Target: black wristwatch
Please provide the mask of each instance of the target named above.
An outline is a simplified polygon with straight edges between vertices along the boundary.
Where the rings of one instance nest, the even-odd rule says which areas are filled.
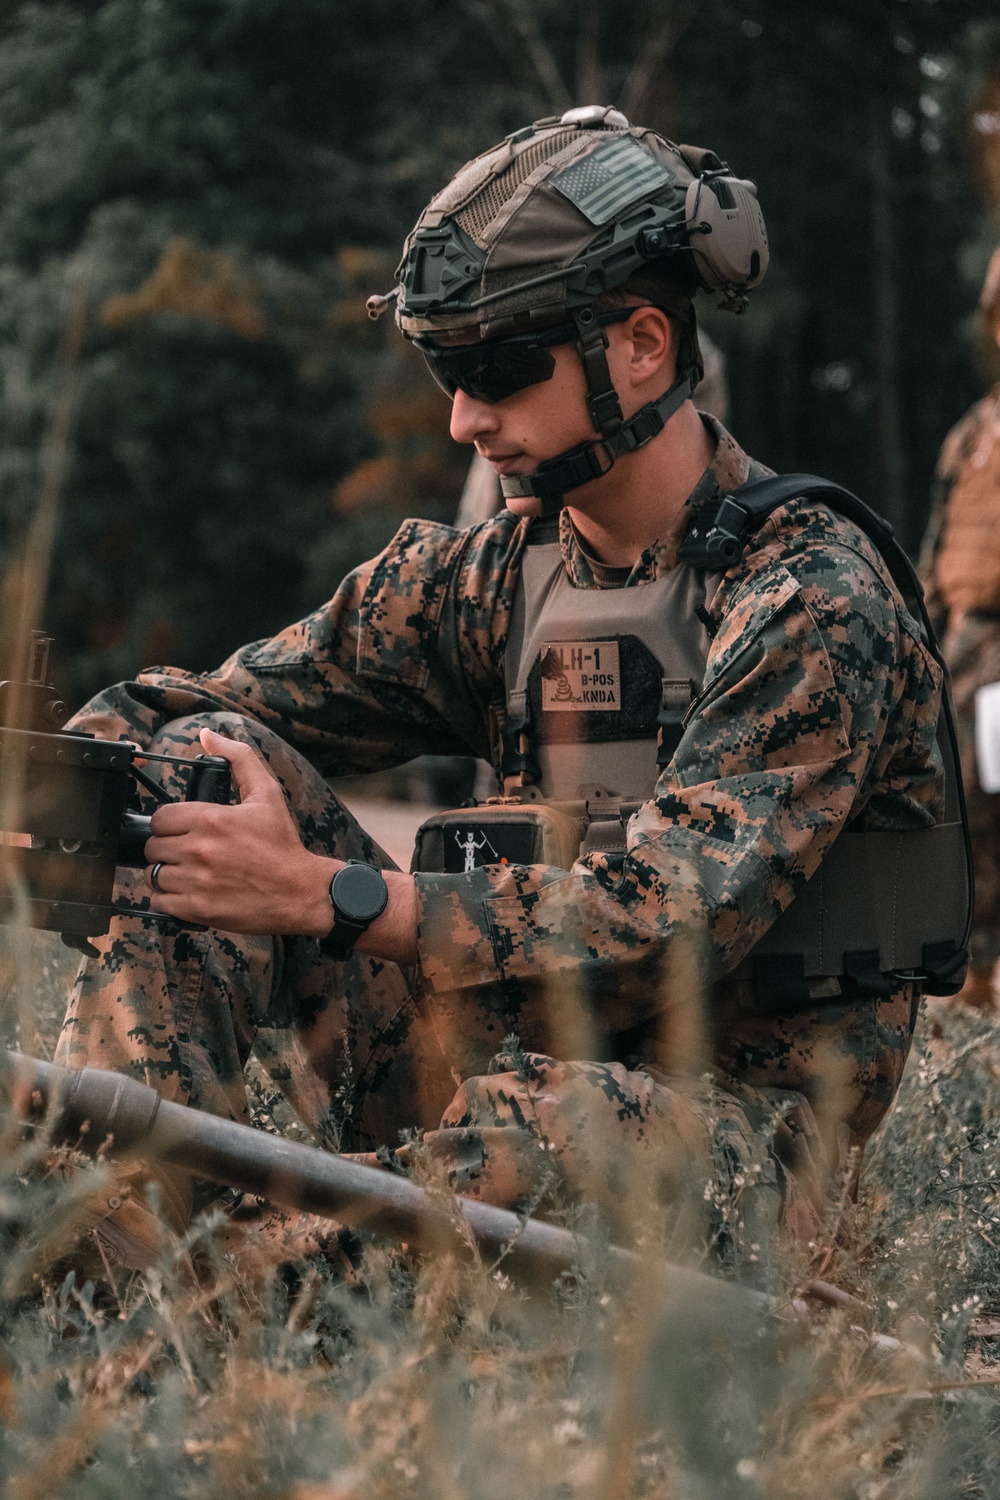
[[[351,953],[358,939],[384,911],[388,902],[388,887],[381,873],[377,868],[358,860],[349,860],[344,868],[335,875],[330,884],[329,893],[334,916],[331,931],[319,941],[321,949],[326,955],[335,959],[344,959]]]

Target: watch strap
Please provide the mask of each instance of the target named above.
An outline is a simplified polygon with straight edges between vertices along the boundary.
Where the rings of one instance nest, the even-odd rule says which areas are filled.
[[[320,949],[328,957],[338,960],[346,959],[351,953],[360,937],[385,909],[388,901],[388,890],[379,870],[365,861],[352,859],[346,862],[346,866],[365,866],[379,875],[385,894],[382,904],[371,916],[361,919],[348,915],[338,904],[333,890],[342,871],[338,871],[331,881],[329,891],[334,923],[329,932],[319,940]]]

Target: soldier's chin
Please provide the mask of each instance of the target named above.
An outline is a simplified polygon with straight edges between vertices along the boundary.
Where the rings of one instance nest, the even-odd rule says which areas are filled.
[[[504,503],[508,511],[518,517],[533,517],[542,515],[542,502],[538,497],[530,496],[528,497],[505,497]]]

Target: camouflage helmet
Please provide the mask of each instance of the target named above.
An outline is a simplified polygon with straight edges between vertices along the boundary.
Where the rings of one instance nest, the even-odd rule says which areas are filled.
[[[425,209],[406,242],[393,292],[368,299],[369,314],[376,318],[394,302],[396,320],[404,335],[425,348],[444,334],[493,342],[572,321],[586,375],[592,423],[602,439],[546,461],[535,476],[503,476],[507,495],[535,494],[555,509],[566,491],[606,472],[618,457],[647,443],[693,390],[702,371],[691,297],[698,286],[723,293],[722,307],[743,312],[748,291],[761,282],[768,264],[767,236],[753,183],[735,177],[712,151],[670,143],[650,129],[632,126],[621,112],[608,106],[585,106],[525,127],[463,167]],[[679,321],[678,377],[667,395],[624,421],[605,358],[607,316],[594,316],[597,299],[619,290],[637,291]]]
[[[463,167],[422,213],[405,246],[394,297],[397,323],[407,336],[478,328],[480,338],[498,337],[526,321],[555,320],[617,288],[638,270],[681,258],[694,283],[724,293],[724,305],[743,310],[746,292],[761,282],[769,262],[766,232],[753,184],[736,178],[712,151],[670,143],[651,130],[632,126],[619,111],[605,106],[587,106],[521,129]],[[384,309],[384,299],[373,299],[373,311]]]

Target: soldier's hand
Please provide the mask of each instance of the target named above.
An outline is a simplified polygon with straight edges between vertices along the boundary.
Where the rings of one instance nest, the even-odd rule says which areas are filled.
[[[277,779],[253,746],[205,730],[199,736],[205,752],[227,759],[241,800],[235,807],[199,802],[163,804],[152,814],[152,837],[147,841],[145,878],[153,909],[185,921],[235,933],[325,936],[334,921],[328,886],[344,862],[310,853],[304,846]],[[400,872],[385,871],[390,894],[388,907],[358,942],[358,949],[395,962],[412,965],[416,957],[417,913],[414,879]]]
[[[159,806],[151,818],[152,837],[147,841],[145,878],[155,910],[184,920],[227,931],[246,933],[323,933],[333,920],[327,890],[340,862],[311,854],[304,846],[278,781],[254,747],[203,729],[200,740],[207,753],[227,759],[241,800],[234,807],[196,801]]]

